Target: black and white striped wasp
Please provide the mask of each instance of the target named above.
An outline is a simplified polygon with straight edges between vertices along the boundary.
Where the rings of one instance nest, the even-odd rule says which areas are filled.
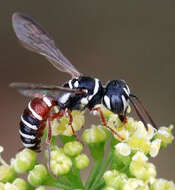
[[[129,102],[131,102],[140,118],[147,129],[147,125],[138,108],[138,106],[144,111],[153,126],[156,127],[148,112],[140,101],[135,95],[131,94],[128,86],[124,80],[113,80],[108,82],[106,86],[103,86],[99,79],[91,77],[85,76],[78,71],[60,51],[56,46],[54,41],[46,31],[41,28],[41,26],[30,17],[20,13],[14,13],[12,17],[13,28],[17,37],[22,45],[29,50],[42,55],[57,69],[70,74],[72,78],[62,86],[54,85],[50,85],[23,83],[13,83],[9,86],[19,89],[17,90],[24,95],[32,98],[21,117],[20,127],[19,131],[22,142],[25,147],[35,150],[39,150],[41,137],[47,121],[49,122],[47,143],[50,144],[51,138],[51,130],[50,121],[56,118],[61,118],[66,112],[70,119],[70,126],[72,123],[72,119],[71,110],[81,110],[86,109],[99,111],[103,124],[122,140],[123,139],[118,133],[108,126],[100,108],[95,106],[102,103],[108,109],[114,113],[119,115],[120,120],[126,123],[126,111],[129,105]],[[56,104],[59,108],[59,113],[52,113],[51,110]],[[72,131],[74,132],[73,126]]]

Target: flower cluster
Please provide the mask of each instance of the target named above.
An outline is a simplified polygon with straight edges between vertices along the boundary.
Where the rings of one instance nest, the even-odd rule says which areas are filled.
[[[123,139],[122,140],[102,125],[93,125],[89,128],[82,130],[82,139],[80,140],[72,134],[72,130],[67,116],[63,117],[59,120],[54,120],[52,123],[52,134],[53,132],[52,143],[50,149],[50,154],[47,149],[45,152],[46,163],[41,163],[37,158],[37,153],[29,149],[25,149],[16,154],[11,160],[9,165],[0,157],[1,166],[0,167],[0,190],[45,190],[47,186],[53,187],[66,190],[175,190],[175,184],[171,181],[157,178],[156,166],[150,162],[148,158],[157,156],[161,148],[165,148],[169,144],[171,144],[174,138],[172,132],[173,126],[165,127],[166,126],[160,127],[157,130],[148,123],[148,131],[141,121],[137,121],[130,117],[127,118],[127,122],[123,124],[120,120],[118,116],[112,113],[103,107],[101,107],[105,117],[108,126],[118,133]],[[84,124],[84,113],[76,111],[73,111],[73,127],[75,131],[80,130]],[[85,183],[83,183],[81,176],[82,171],[90,165],[90,162],[92,162],[89,175]],[[84,152],[86,146],[88,147],[92,158]],[[27,175],[27,180],[22,179],[21,173]],[[0,152],[1,154],[4,148],[0,147]],[[61,143],[57,143],[58,138]]]

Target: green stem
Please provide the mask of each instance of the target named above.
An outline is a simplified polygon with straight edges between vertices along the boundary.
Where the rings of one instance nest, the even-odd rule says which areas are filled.
[[[101,180],[96,186],[93,190],[101,190],[105,185],[105,184],[104,180]]]
[[[100,167],[101,167],[102,161],[104,159],[97,159],[99,160],[94,160],[94,163],[92,168],[90,172],[90,174],[86,182],[84,190],[89,190],[89,188],[92,184],[94,179],[98,172]]]
[[[113,154],[112,150],[108,155],[105,161],[105,162],[99,171],[97,176],[94,181],[91,187],[91,189],[94,189],[97,184],[103,175],[106,170],[106,169],[110,163],[112,159],[113,155]]]

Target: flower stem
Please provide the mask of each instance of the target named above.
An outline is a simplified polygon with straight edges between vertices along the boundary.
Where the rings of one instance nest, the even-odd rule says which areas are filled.
[[[85,189],[83,190],[89,190],[89,187],[92,185],[93,181],[97,174],[99,170],[99,169],[101,166],[103,159],[97,159],[99,160],[94,160],[94,163],[92,168],[90,172],[90,174],[85,185]]]
[[[91,189],[94,189],[97,184],[103,175],[106,170],[106,169],[110,163],[112,159],[113,154],[112,150],[108,155],[106,159],[104,165],[103,163],[103,167],[101,167],[96,178],[95,179],[92,185],[91,184]]]
[[[100,182],[96,185],[97,186],[92,189],[94,190],[101,190],[105,185],[105,184],[104,180],[100,180]]]

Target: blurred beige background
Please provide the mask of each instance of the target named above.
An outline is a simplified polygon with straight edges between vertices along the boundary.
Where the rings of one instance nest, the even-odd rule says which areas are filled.
[[[62,51],[80,71],[88,75],[95,76],[101,79],[104,83],[109,80],[114,79],[125,79],[128,83],[132,91],[140,97],[150,112],[152,116],[158,125],[167,125],[171,123],[175,123],[175,119],[174,115],[175,111],[175,75],[175,4],[174,0],[137,1],[133,0],[123,1],[114,1],[96,0],[92,1],[74,0],[43,0],[32,1],[17,0],[13,1],[7,0],[1,2],[0,11],[0,83],[1,87],[0,100],[0,113],[1,121],[0,144],[5,147],[4,157],[8,159],[14,155],[21,146],[18,134],[18,126],[20,115],[27,103],[28,99],[18,94],[14,89],[10,89],[8,86],[12,81],[39,82],[53,84],[61,84],[70,78],[67,74],[59,72],[47,63],[45,59],[22,48],[18,43],[11,27],[11,14],[16,11],[27,13],[36,19],[45,28],[50,32]],[[159,177],[175,180],[174,172],[175,168],[174,158],[175,156],[174,144],[169,146],[166,150],[162,150],[158,157],[153,160],[157,167]]]

